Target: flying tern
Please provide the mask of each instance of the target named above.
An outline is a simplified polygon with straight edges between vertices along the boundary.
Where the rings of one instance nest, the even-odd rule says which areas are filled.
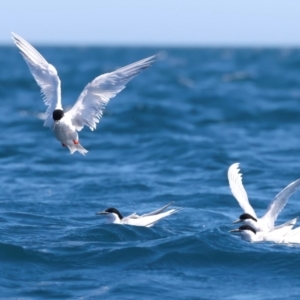
[[[43,56],[31,45],[26,40],[12,32],[12,38],[15,44],[19,49],[37,83],[40,87],[45,105],[48,106],[46,113],[46,119],[43,125],[52,128],[56,138],[61,142],[64,147],[68,147],[72,155],[76,151],[84,155],[89,152],[80,145],[78,133],[84,126],[88,126],[92,132],[96,127],[103,114],[105,108],[110,99],[114,97],[123,90],[128,82],[142,71],[152,65],[156,58],[156,55],[141,60],[111,72],[99,76],[87,84],[72,108],[66,112],[63,109],[61,99],[61,83],[57,71],[53,65],[49,64]]]
[[[117,208],[109,208],[104,211],[102,211],[95,214],[97,215],[102,215],[106,217],[106,223],[123,224],[138,226],[150,227],[154,225],[155,223],[161,219],[171,215],[179,211],[179,208],[172,209],[165,211],[172,203],[172,202],[168,204],[161,208],[146,214],[144,214],[140,216],[138,214],[134,213],[128,216],[124,217],[122,215]]]
[[[274,227],[274,224],[279,214],[286,204],[289,198],[299,189],[300,185],[300,178],[291,183],[275,196],[273,200],[269,205],[266,212],[262,218],[258,218],[254,210],[250,204],[248,198],[247,194],[244,188],[242,181],[242,175],[239,168],[239,163],[234,163],[229,167],[228,172],[228,176],[229,184],[231,191],[233,195],[236,199],[244,212],[234,223],[242,222],[243,224],[251,226],[256,232],[267,232],[273,229],[273,228],[278,229],[285,226],[289,226],[289,225],[293,220],[281,225]]]

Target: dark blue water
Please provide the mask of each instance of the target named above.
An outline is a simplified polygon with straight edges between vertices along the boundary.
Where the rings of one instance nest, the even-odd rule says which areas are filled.
[[[0,298],[46,299],[300,299],[299,282],[300,248],[296,246],[275,245],[270,243],[250,244],[227,232],[234,227],[230,224],[242,211],[228,189],[227,170],[230,164],[240,161],[247,191],[258,215],[262,215],[275,194],[292,181],[300,177],[300,51],[285,49],[167,49],[161,52],[161,60],[129,83],[126,89],[110,102],[96,131],[92,132],[86,127],[80,134],[82,144],[90,153],[85,157],[77,153],[72,155],[56,141],[51,131],[42,124],[41,115],[45,110],[38,87],[17,49],[1,47],[0,52],[0,122],[1,134],[0,161],[1,165],[0,222]],[[96,76],[161,51],[161,49],[133,48],[39,48],[40,52],[58,69],[62,84],[63,103],[66,107],[72,105],[86,84]],[[149,228],[107,225],[95,213],[108,207],[117,207],[125,215],[133,212],[144,213],[160,207],[172,201],[183,210]],[[292,197],[278,219],[278,224],[300,215],[300,192]]]

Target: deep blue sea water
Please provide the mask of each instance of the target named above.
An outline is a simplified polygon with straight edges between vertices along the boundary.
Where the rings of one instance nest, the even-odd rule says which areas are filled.
[[[3,46],[0,50],[0,125],[1,131],[0,166],[0,297],[4,299],[262,299],[300,299],[300,247],[268,243],[250,244],[227,232],[235,227],[231,224],[242,212],[229,190],[226,171],[231,163],[240,162],[248,195],[258,214],[262,215],[272,198],[290,182],[300,177],[300,49],[194,49],[37,47],[49,62],[56,66],[62,82],[63,105],[71,107],[87,83],[99,75],[161,51],[160,61],[132,80],[122,92],[110,102],[96,131],[92,132],[87,128],[80,132],[81,143],[90,152],[85,157],[77,153],[70,155],[67,149],[62,147],[41,119],[45,108],[37,85],[17,49]],[[125,215],[133,212],[144,213],[160,207],[172,201],[183,210],[149,228],[108,225],[94,213],[112,206],[117,208]],[[300,192],[293,195],[278,219],[279,224],[300,215]]]

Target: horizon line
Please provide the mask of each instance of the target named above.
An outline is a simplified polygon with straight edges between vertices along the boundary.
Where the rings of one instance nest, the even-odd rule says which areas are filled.
[[[105,47],[110,48],[114,47],[119,48],[222,48],[228,49],[232,48],[245,49],[261,49],[259,48],[268,49],[296,49],[300,48],[300,44],[284,44],[276,43],[272,44],[246,43],[230,43],[226,44],[212,43],[199,43],[195,44],[191,43],[187,44],[173,43],[166,44],[152,43],[107,43],[85,42],[33,42],[35,41],[29,43],[35,47]],[[0,47],[14,47],[14,43],[4,42],[0,42]]]

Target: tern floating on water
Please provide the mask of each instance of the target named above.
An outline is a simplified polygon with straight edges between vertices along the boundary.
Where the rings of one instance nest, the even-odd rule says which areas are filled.
[[[283,227],[279,229],[274,229],[268,232],[258,232],[251,226],[247,225],[243,225],[236,229],[229,231],[232,232],[237,232],[241,234],[241,238],[246,241],[251,242],[261,242],[265,241],[277,243],[288,243],[286,244],[295,243],[300,243],[300,227],[293,229],[292,228],[296,222],[298,218],[294,218],[291,222],[289,226]]]
[[[55,67],[47,62],[43,56],[31,45],[21,37],[12,32],[12,38],[14,42],[19,49],[37,83],[40,87],[43,95],[44,102],[48,107],[46,111],[46,118],[44,125],[54,130],[55,137],[61,142],[63,146],[68,147],[72,155],[76,151],[84,155],[89,152],[80,145],[79,140],[78,131],[81,131],[84,126],[88,126],[93,131],[101,118],[105,107],[111,98],[115,97],[120,92],[124,89],[126,84],[143,70],[151,66],[156,59],[155,55],[136,62],[119,69],[113,72],[104,74],[97,77],[86,86],[72,108],[66,112],[63,109],[61,101],[61,83]]]
[[[155,223],[161,219],[171,215],[179,211],[180,210],[179,208],[171,209],[167,211],[163,211],[166,210],[172,203],[172,202],[159,209],[149,213],[139,216],[138,214],[134,213],[126,217],[122,216],[118,209],[114,208],[109,208],[104,211],[98,212],[97,215],[101,215],[106,216],[107,220],[107,223],[121,224],[125,224],[129,225],[138,226],[150,227],[154,225]]]
[[[250,226],[257,232],[268,232],[273,229],[279,229],[283,227],[288,226],[292,223],[294,219],[290,221],[279,226],[274,227],[274,224],[279,214],[286,204],[291,195],[295,193],[299,189],[300,185],[300,178],[291,183],[275,196],[274,200],[270,203],[264,216],[260,218],[257,217],[255,212],[249,202],[247,194],[243,186],[242,179],[242,175],[239,168],[239,163],[235,163],[230,166],[228,170],[228,178],[231,191],[233,195],[236,199],[244,212],[234,223],[241,222],[246,225]]]

